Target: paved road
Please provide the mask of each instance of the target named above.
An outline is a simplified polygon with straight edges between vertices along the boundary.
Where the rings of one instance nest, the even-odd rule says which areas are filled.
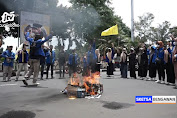
[[[67,79],[57,79],[59,75],[55,75],[55,79],[53,79],[42,81],[38,81],[41,83],[39,87],[29,87],[31,88],[24,87],[21,81],[17,82],[12,81],[10,82],[0,82],[0,118],[177,118],[177,105],[175,104],[168,105],[158,104],[135,104],[135,96],[140,95],[173,95],[177,96],[177,89],[173,89],[173,87],[160,84],[150,81],[137,80],[131,79],[124,79],[120,78],[118,70],[113,77],[108,79],[105,72],[101,72],[101,82],[104,86],[104,92],[100,99],[87,99],[85,98],[72,100],[68,99],[66,95],[61,94],[60,91],[65,87],[67,83]],[[2,80],[2,76],[0,79]]]

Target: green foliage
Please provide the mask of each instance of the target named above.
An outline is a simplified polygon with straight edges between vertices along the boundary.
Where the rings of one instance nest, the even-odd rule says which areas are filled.
[[[72,4],[72,6],[68,8],[61,5],[57,7],[58,1],[59,0],[8,0],[1,2],[1,7],[4,10],[1,10],[1,14],[5,11],[15,11],[15,13],[20,15],[20,12],[23,11],[33,12],[37,13],[46,14],[51,16],[51,30],[54,31],[54,35],[56,35],[58,40],[58,44],[55,48],[57,52],[59,49],[64,44],[60,44],[60,39],[63,43],[65,39],[66,40],[69,40],[69,44],[68,49],[69,51],[74,42],[77,46],[78,53],[79,52],[83,53],[81,52],[87,51],[87,46],[93,42],[93,40],[95,40],[98,48],[101,44],[106,47],[106,46],[110,46],[111,43],[114,43],[116,45],[120,45],[124,44],[124,40],[130,38],[131,33],[129,28],[123,23],[121,17],[114,15],[113,8],[110,7],[111,1],[112,0],[69,0]],[[101,37],[101,32],[116,24],[118,24],[119,31],[119,35],[117,36]],[[6,36],[6,34],[15,36],[16,38],[18,35],[18,29],[10,29],[12,33],[5,33],[4,29],[0,29],[1,33]],[[103,39],[108,40],[106,44],[99,40],[99,39]],[[19,24],[19,20],[17,18],[15,22]]]
[[[150,39],[151,28],[150,28],[152,23],[154,19],[154,15],[151,13],[147,13],[142,16],[139,16],[139,21],[137,22],[135,22],[135,32],[140,39],[144,42],[145,42],[149,39]]]
[[[111,1],[109,0],[70,0],[73,6],[72,7],[76,17],[73,20],[74,26],[73,28],[76,36],[76,40],[79,39],[82,41],[86,42],[87,45],[84,46],[86,49],[90,43],[91,45],[94,39],[95,41],[96,39],[97,48],[100,48],[100,50],[104,50],[106,48],[111,46],[111,43],[114,43],[116,45],[123,44],[123,43],[126,38],[130,38],[131,34],[130,30],[122,21],[121,17],[114,15],[113,8],[109,7],[111,3]],[[116,24],[118,24],[119,34],[120,35],[114,36],[101,37],[101,32]],[[79,15],[76,14],[79,13]],[[104,40],[99,40],[102,39]]]
[[[171,28],[170,29],[169,33],[173,34],[175,38],[176,36],[177,38],[177,26],[175,26]]]

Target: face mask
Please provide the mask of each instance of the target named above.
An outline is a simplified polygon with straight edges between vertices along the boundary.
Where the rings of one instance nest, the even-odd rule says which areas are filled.
[[[173,42],[173,46],[174,44],[176,47],[177,43],[177,42]]]

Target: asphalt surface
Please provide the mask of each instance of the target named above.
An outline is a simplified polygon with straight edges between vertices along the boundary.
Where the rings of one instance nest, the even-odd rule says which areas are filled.
[[[148,81],[131,79],[121,79],[119,71],[116,71],[114,77],[106,78],[106,72],[102,72],[100,80],[103,86],[104,91],[102,96],[98,99],[89,99],[83,98],[71,100],[65,95],[60,92],[62,90],[66,87],[67,83],[68,76],[67,74],[66,79],[58,79],[59,74],[55,74],[55,79],[53,79],[38,81],[41,85],[37,87],[24,87],[22,81],[15,82],[14,79],[10,82],[0,82],[0,118],[177,118],[177,104],[135,104],[135,96],[142,95],[158,96],[173,95],[177,96],[177,89],[173,89],[173,87],[162,84],[158,84],[152,81]],[[20,80],[23,79],[21,75]],[[31,80],[28,81],[30,84]],[[11,77],[13,79],[16,77]],[[2,76],[0,79],[2,80]]]

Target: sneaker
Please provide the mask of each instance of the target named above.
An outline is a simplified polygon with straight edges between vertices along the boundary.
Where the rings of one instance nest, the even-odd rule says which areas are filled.
[[[28,86],[28,84],[25,78],[22,80],[25,85]]]
[[[159,82],[162,84],[165,84],[165,82],[163,81]]]
[[[174,89],[177,89],[177,85],[175,85]]]
[[[39,83],[33,83],[33,85],[37,86],[41,84]]]
[[[167,85],[170,85],[169,82],[164,83]]]
[[[152,78],[152,81],[157,81],[155,79],[157,78]]]
[[[175,86],[175,83],[168,83],[172,86]]]
[[[154,82],[158,83],[162,83],[161,82],[160,80],[158,80]]]
[[[152,81],[152,78],[148,78],[150,79],[147,79],[147,81]]]

